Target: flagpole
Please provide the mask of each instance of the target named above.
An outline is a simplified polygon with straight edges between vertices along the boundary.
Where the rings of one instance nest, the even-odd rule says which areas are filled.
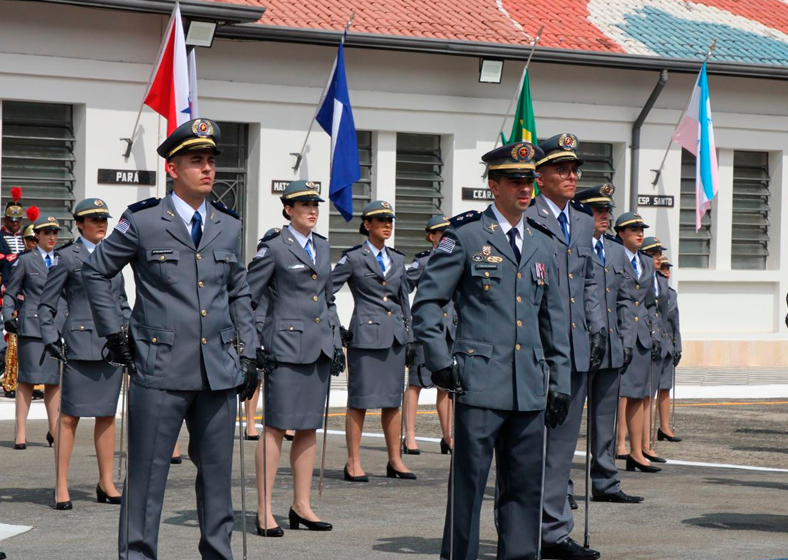
[[[165,45],[165,37],[163,37],[157,57],[149,78],[140,106],[133,129],[131,136],[128,138],[121,138],[120,140],[124,141],[128,144],[123,155],[124,159],[129,159],[134,140],[135,135],[137,131],[144,105],[145,99],[155,76]],[[171,23],[176,12],[179,12],[179,2],[176,0],[175,7],[164,30],[169,29]]]
[[[316,106],[315,112],[310,122],[306,136],[301,149],[299,153],[289,153],[296,157],[296,162],[292,168],[294,172],[297,172],[301,164],[312,128],[329,87],[337,64],[337,61],[336,57],[333,66],[328,78],[326,85]],[[344,44],[347,33],[351,27],[356,14],[355,9],[351,14],[349,19],[345,27],[340,43],[340,45]]]
[[[673,136],[671,135],[660,165],[658,169],[652,169],[655,173],[655,177],[652,183],[652,187],[655,187],[658,183],[668,155],[673,142]],[[702,64],[705,64],[716,49],[717,41],[715,38],[705,56]],[[680,113],[679,118],[674,129],[678,127],[682,120],[686,111],[686,104],[685,106],[685,110]],[[690,93],[687,103],[688,105],[694,92],[694,86]]]

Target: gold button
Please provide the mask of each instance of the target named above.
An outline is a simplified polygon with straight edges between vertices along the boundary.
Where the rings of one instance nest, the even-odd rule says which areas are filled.
[[[199,281],[198,283],[198,287],[201,288],[205,287],[204,286],[204,282],[203,281]]]
[[[384,281],[382,281],[382,285],[385,286],[387,285],[387,283],[384,279]]]
[[[206,310],[201,310],[201,315],[204,317],[208,315],[206,314],[208,314]]]
[[[638,284],[636,284],[636,289],[640,289],[640,285]]]
[[[576,328],[576,323],[572,323],[572,328]]]
[[[521,349],[521,345],[520,344],[516,344],[515,347],[515,349],[519,351]]]
[[[314,280],[318,279],[317,278],[317,274],[312,274],[311,277]]]
[[[570,302],[573,303],[575,303],[575,298],[571,297],[573,298],[570,298]]]
[[[613,333],[613,329],[611,327],[609,330],[611,334]]]
[[[656,317],[659,317],[659,313],[656,313]]]
[[[155,337],[154,336],[151,340],[152,343],[156,343],[157,342],[157,338]]]
[[[485,284],[483,287],[484,292],[485,291],[489,291],[490,287],[490,285],[489,284]]]
[[[384,296],[383,299],[384,302],[387,302],[388,300],[387,296]]]
[[[640,302],[639,301],[635,301],[635,306],[639,306],[640,304]]]
[[[607,267],[604,268],[605,273],[608,273],[609,271]]]
[[[37,319],[38,315],[39,314],[34,314],[34,318],[35,316]]]
[[[85,326],[83,324],[81,327],[80,325],[80,330],[84,331],[85,330]]]
[[[484,273],[485,277],[489,277],[490,276],[489,272],[486,272]]]
[[[571,249],[567,249],[567,254],[571,255]]]
[[[517,326],[520,327],[522,327],[523,324],[521,320],[518,320],[517,322]]]
[[[609,308],[607,309],[608,313],[612,313],[612,310]]]
[[[230,261],[230,257],[228,255],[227,257],[226,255],[225,259],[228,263]]]
[[[196,254],[196,259],[199,260],[203,259],[202,258],[201,254],[199,253]]]
[[[476,351],[472,348],[469,348],[467,352],[469,353],[467,354],[472,354]]]
[[[390,312],[387,312],[387,316],[392,316],[392,312],[388,311]]]
[[[315,318],[314,322],[316,323],[320,323],[320,318]]]
[[[160,257],[160,261],[165,261],[165,256],[163,255],[161,256]]]
[[[207,344],[207,339],[203,337],[201,340],[201,342],[203,345]]]
[[[443,313],[443,317],[446,318],[448,318],[448,313]]]
[[[606,292],[609,293],[611,292],[610,288],[606,288]]]
[[[289,331],[293,331],[294,329],[293,325],[292,327],[291,325],[289,328]]]
[[[517,295],[516,300],[518,303],[522,302],[522,297]]]
[[[640,318],[636,317],[634,319],[636,322],[640,320],[638,319]]]
[[[522,273],[518,272],[517,274],[517,278],[520,279],[522,278]]]
[[[569,279],[573,279],[574,277],[572,273],[569,273],[568,275]]]
[[[368,324],[373,324],[373,322],[374,321],[370,320],[369,319]]]
[[[317,295],[316,295],[312,297],[313,301],[317,302],[319,298],[318,297]]]

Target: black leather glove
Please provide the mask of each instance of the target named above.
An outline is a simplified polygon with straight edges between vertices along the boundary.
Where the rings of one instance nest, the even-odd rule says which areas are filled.
[[[659,359],[661,354],[661,344],[656,339],[652,339],[652,343],[651,356],[652,361],[655,361]]]
[[[414,363],[416,351],[416,347],[414,343],[406,343],[406,353],[405,366],[410,369]]]
[[[623,350],[623,364],[619,371],[622,376],[627,370],[633,358],[633,349],[625,347]]]
[[[17,333],[18,335],[18,324],[16,320],[10,320],[4,322],[4,327],[7,333],[16,335]]]
[[[458,395],[463,395],[463,389],[459,377],[459,369],[457,361],[453,358],[450,366],[432,372],[432,382],[441,390]]]
[[[682,353],[681,352],[677,352],[674,356],[673,359],[673,363],[674,367],[677,367],[678,366],[680,362],[682,357]]]
[[[256,389],[258,378],[258,374],[255,362],[253,359],[245,357],[240,357],[240,362],[244,378],[243,382],[237,387],[237,393],[242,402],[252,398]]]
[[[549,428],[554,429],[563,423],[567,417],[569,409],[570,396],[565,394],[554,391],[549,391],[547,399],[547,405],[545,413],[545,425]]]
[[[276,362],[272,354],[268,353],[264,348],[257,348],[256,353],[256,367],[266,375],[269,375],[276,367]]]
[[[107,361],[113,364],[118,364],[123,367],[128,367],[131,374],[135,373],[134,356],[134,349],[128,337],[123,332],[111,333],[106,338],[106,347],[109,354]]]
[[[50,356],[59,362],[66,363],[67,361],[64,351],[64,349],[61,341],[56,341],[58,342],[50,343],[45,345],[45,349]]]
[[[590,372],[594,372],[598,370],[602,363],[607,349],[607,331],[601,328],[598,332],[590,334]]]
[[[353,341],[353,333],[344,327],[340,326],[340,337],[343,347],[348,348],[349,344]]]
[[[345,355],[342,349],[335,349],[334,356],[331,363],[331,375],[338,376],[345,370],[346,366],[346,360]]]

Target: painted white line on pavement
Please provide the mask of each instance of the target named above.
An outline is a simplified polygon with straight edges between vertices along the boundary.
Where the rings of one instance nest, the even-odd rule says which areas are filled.
[[[0,523],[0,541],[2,541],[24,533],[29,531],[34,528],[31,526],[21,526],[5,524]]]

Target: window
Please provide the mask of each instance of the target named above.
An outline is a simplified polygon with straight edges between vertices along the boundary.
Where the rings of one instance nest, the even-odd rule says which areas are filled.
[[[10,200],[10,189],[14,186],[20,186],[23,192],[22,207],[38,206],[42,216],[49,215],[55,216],[63,228],[60,233],[60,245],[71,240],[74,223],[72,213],[74,202],[74,167],[75,161],[72,107],[68,105],[4,101],[3,105],[2,148],[2,165],[1,169],[3,210],[6,202]],[[23,219],[23,229],[29,221]]]
[[[578,189],[590,187],[613,182],[613,176],[615,171],[613,165],[613,148],[612,144],[607,143],[579,142],[578,156],[585,161],[582,166],[583,176],[578,182]]]
[[[710,265],[711,227],[711,210],[707,211],[701,221],[701,227],[696,233],[696,157],[682,148],[680,195],[679,267],[708,269]]]
[[[358,229],[363,208],[372,201],[371,187],[372,173],[372,133],[368,131],[357,131],[357,138],[361,175],[360,180],[353,185],[353,215],[355,219],[347,223],[339,212],[334,208],[332,203],[328,202],[329,208],[329,236],[331,247],[331,261],[335,264],[341,257],[342,251],[363,242],[366,238],[359,233]],[[328,185],[322,185],[321,197],[328,201]]]
[[[765,270],[768,255],[769,229],[770,178],[768,165],[769,157],[768,152],[734,151],[732,203],[732,231],[731,268],[736,269]]]
[[[396,191],[395,210],[397,218],[395,227],[396,235],[396,248],[405,254],[407,262],[417,253],[427,248],[424,229],[429,218],[442,213],[442,174],[443,162],[441,158],[441,137],[437,135],[427,135],[398,133],[397,138],[396,167]]]

